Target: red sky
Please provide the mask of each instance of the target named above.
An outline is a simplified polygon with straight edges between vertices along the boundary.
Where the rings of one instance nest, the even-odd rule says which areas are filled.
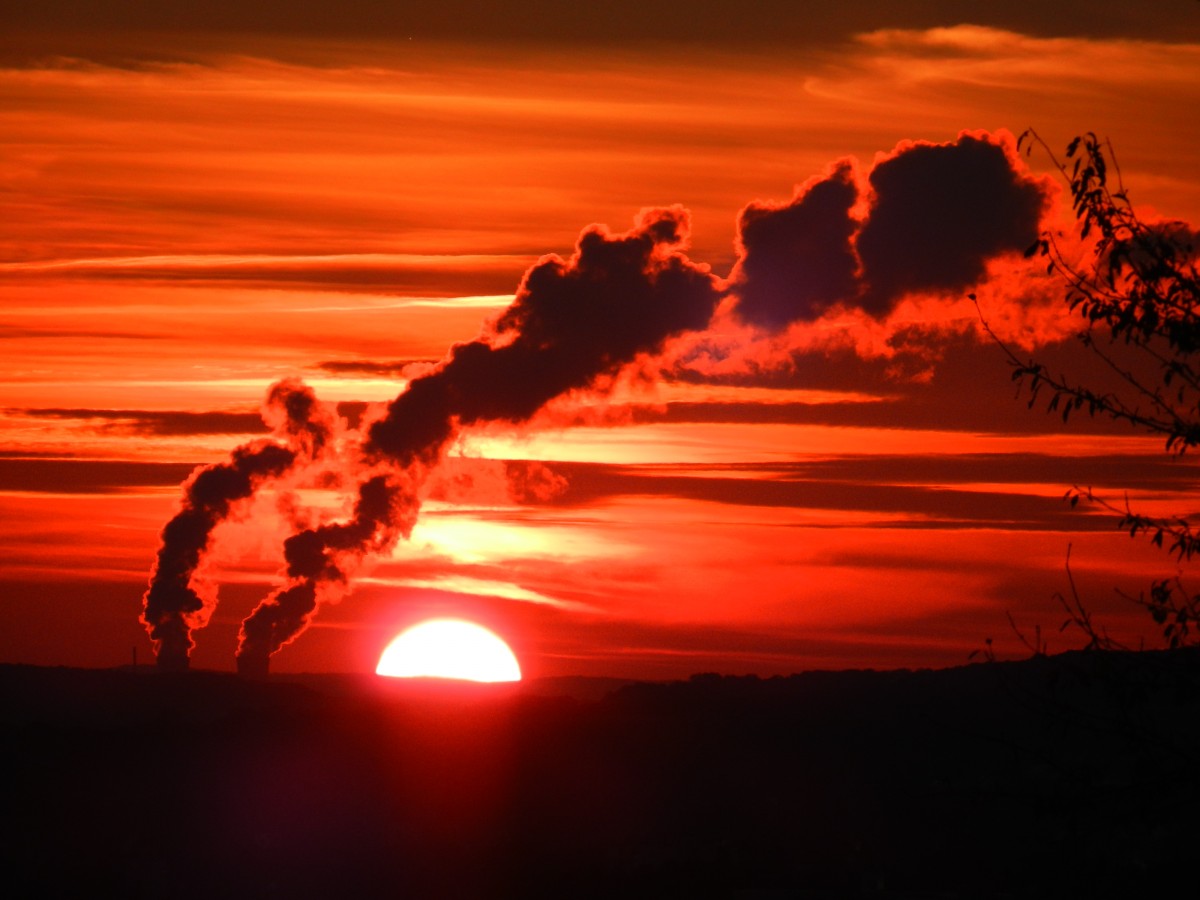
[[[979,331],[970,291],[1001,335],[1024,351],[1073,366],[1061,286],[1012,249],[1028,213],[1002,203],[1023,196],[1045,226],[1063,222],[1044,151],[1017,160],[1011,137],[1032,125],[1056,151],[1085,129],[1110,137],[1134,201],[1144,214],[1200,222],[1200,182],[1192,168],[1200,138],[1200,6],[1167,3],[1131,22],[1126,4],[878,4],[739,14],[735,4],[615,7],[603,21],[529,2],[505,20],[456,20],[451,4],[373,20],[369,5],[350,3],[336,22],[325,11],[214,3],[184,17],[62,1],[19,13],[0,48],[0,661],[102,666],[152,654],[139,611],[160,538],[189,472],[266,433],[257,412],[271,383],[296,376],[356,424],[394,396],[511,303],[526,270],[550,252],[569,259],[583,228],[597,222],[623,234],[643,208],[680,204],[690,212],[689,266],[735,284],[705,327],[683,329],[521,422],[481,415],[458,431],[418,486],[423,508],[410,536],[356,568],[349,592],[271,660],[276,671],[366,671],[401,627],[433,614],[473,617],[502,633],[530,673],[680,677],[699,671],[781,673],[811,668],[958,664],[992,636],[1002,654],[1020,652],[1005,616],[1055,632],[1068,545],[1080,590],[1117,632],[1151,631],[1116,589],[1135,594],[1175,571],[1170,558],[1117,532],[1110,516],[1060,501],[1076,482],[1159,511],[1190,511],[1196,468],[1164,454],[1161,441],[1098,422],[1062,423],[1015,398],[1004,357]],[[321,477],[283,479],[217,531],[203,575],[221,588],[212,622],[194,633],[193,666],[232,669],[239,623],[281,580],[282,542],[295,520],[311,525],[345,519],[354,495],[350,444]],[[811,256],[771,257],[772,238],[738,227],[740,211],[781,223],[794,196],[816,198],[819,183],[852,193],[853,208],[811,199],[812,223],[778,226],[803,232]],[[914,148],[971,144],[1016,170],[993,204],[980,168],[955,190],[941,161],[922,175]],[[979,214],[947,232],[945,209],[979,189]],[[862,271],[836,267],[839,221]],[[487,389],[509,400],[521,389],[492,379]],[[606,339],[607,319],[578,334]],[[1054,632],[1052,650],[1074,645]]]

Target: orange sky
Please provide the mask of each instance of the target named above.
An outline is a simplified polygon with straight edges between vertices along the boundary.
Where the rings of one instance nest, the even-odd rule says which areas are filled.
[[[1002,145],[1031,125],[1056,149],[1087,128],[1111,138],[1132,196],[1144,213],[1200,222],[1200,183],[1191,167],[1200,138],[1200,52],[1195,22],[1147,22],[1132,36],[1102,14],[1084,27],[1025,16],[966,24],[914,2],[911,21],[864,3],[805,41],[793,20],[724,43],[706,27],[645,37],[460,33],[429,18],[427,36],[349,26],[325,38],[261,22],[146,23],[100,19],[89,34],[63,34],[31,13],[3,42],[0,75],[0,661],[98,666],[152,654],[138,615],[159,536],[189,471],[264,433],[256,411],[271,383],[295,375],[356,421],[366,403],[383,403],[510,303],[526,269],[548,252],[568,257],[582,228],[596,221],[624,233],[642,208],[680,204],[690,211],[690,259],[722,278],[736,274],[738,212],[755,199],[773,210],[849,156],[861,183],[906,140],[950,144],[965,130]],[[271,660],[275,670],[369,671],[393,633],[426,615],[455,613],[491,624],[512,643],[527,673],[679,677],[703,670],[769,674],[821,667],[957,664],[990,637],[1015,654],[1005,614],[1055,630],[1068,544],[1079,585],[1118,631],[1144,624],[1113,589],[1136,593],[1174,570],[1169,558],[1114,531],[1110,518],[1060,502],[1066,486],[1085,482],[1165,511],[1187,509],[1197,475],[1189,460],[1165,457],[1160,441],[1088,421],[1068,429],[1014,398],[1003,356],[978,336],[968,288],[1006,339],[1060,360],[1071,325],[1045,272],[1002,251],[970,286],[907,292],[879,315],[837,307],[777,330],[758,329],[726,301],[708,328],[682,335],[592,391],[555,401],[526,424],[466,427],[422,488],[424,508],[410,538],[358,571],[351,592]],[[239,622],[278,581],[289,513],[329,522],[349,513],[347,486],[295,483],[266,489],[242,519],[219,526],[205,573],[222,588],[213,621],[195,634],[194,666],[232,669]],[[1035,151],[1029,174],[1045,174],[1050,160]]]

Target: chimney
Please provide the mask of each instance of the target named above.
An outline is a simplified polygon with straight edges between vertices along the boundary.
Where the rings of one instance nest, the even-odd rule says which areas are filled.
[[[269,656],[264,654],[242,654],[236,657],[237,671],[241,677],[253,680],[265,680],[269,673]]]
[[[186,672],[189,668],[189,658],[186,652],[175,646],[164,642],[160,645],[157,657],[157,667],[160,672]]]

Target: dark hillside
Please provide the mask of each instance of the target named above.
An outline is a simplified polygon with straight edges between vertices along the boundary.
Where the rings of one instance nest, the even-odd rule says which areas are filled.
[[[1197,847],[1197,762],[1200,757],[1200,657],[1176,654],[1078,654],[941,671],[812,673],[768,680],[702,675],[681,683],[625,685],[596,700],[586,684],[508,687],[415,684],[332,676],[255,682],[204,672],[171,676],[110,671],[0,667],[0,731],[9,757],[4,862],[15,897],[110,893],[128,897],[509,897],[554,896],[982,897],[1146,893]]]

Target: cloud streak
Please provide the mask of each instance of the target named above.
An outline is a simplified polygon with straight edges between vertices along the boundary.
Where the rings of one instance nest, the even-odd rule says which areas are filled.
[[[238,49],[250,40],[255,47],[311,37],[388,41],[486,41],[496,44],[592,46],[635,43],[697,45],[715,48],[802,48],[844,41],[863,29],[927,28],[958,25],[965,17],[991,30],[1007,29],[1045,35],[1116,36],[1178,40],[1200,37],[1187,0],[1162,0],[1151,9],[1133,10],[1118,0],[1065,0],[1051,7],[1026,3],[969,5],[969,10],[937,0],[914,0],[885,4],[869,0],[849,0],[821,9],[821,13],[780,5],[750,6],[730,0],[712,0],[699,7],[684,0],[661,0],[652,7],[629,0],[613,0],[602,14],[591,8],[564,7],[552,0],[518,0],[501,8],[481,7],[466,0],[444,0],[438,3],[412,2],[394,8],[365,0],[346,0],[333,10],[323,4],[260,0],[251,6],[231,0],[217,0],[184,10],[143,3],[113,4],[95,0],[48,0],[14,8],[8,26],[24,40],[8,50],[24,48],[26,56],[36,50],[47,32],[56,36],[59,48],[65,42],[63,22],[71,22],[77,31],[73,41],[81,48],[130,61],[178,57],[217,45]],[[87,40],[88,34],[106,37],[104,44]],[[160,36],[158,44],[145,40],[147,34]]]

